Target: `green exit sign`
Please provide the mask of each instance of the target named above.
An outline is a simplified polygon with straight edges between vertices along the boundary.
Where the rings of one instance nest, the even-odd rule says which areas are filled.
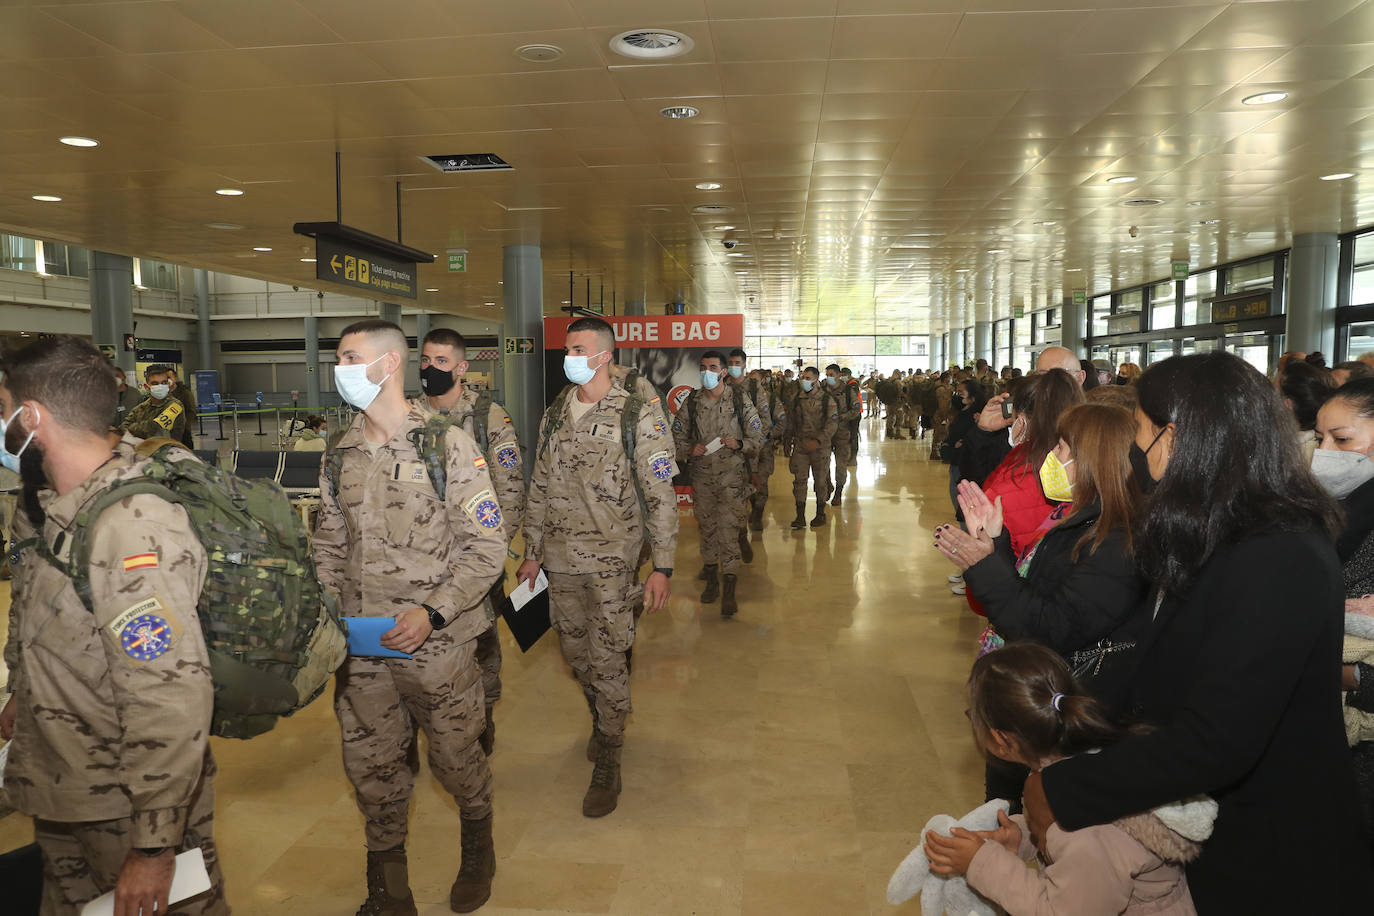
[[[448,258],[448,268],[449,272],[465,272],[467,252],[465,251],[449,251],[447,256]]]
[[[1087,300],[1086,289],[1076,289],[1072,291],[1072,301],[1074,305],[1085,305]]]
[[[1187,281],[1189,273],[1189,262],[1185,260],[1175,260],[1171,262],[1171,276],[1174,281]]]

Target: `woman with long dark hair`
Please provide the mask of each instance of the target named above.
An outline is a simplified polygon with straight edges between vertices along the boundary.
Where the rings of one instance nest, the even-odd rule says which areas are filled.
[[[1142,639],[1124,707],[1156,726],[1153,732],[1047,767],[1027,780],[1024,799],[1031,829],[1042,838],[1053,821],[1068,831],[1102,823],[1181,798],[1207,793],[1221,805],[1214,832],[1200,858],[1188,866],[1188,880],[1199,914],[1366,913],[1371,871],[1339,701],[1343,589],[1333,541],[1341,529],[1338,508],[1301,461],[1288,412],[1270,382],[1234,355],[1218,352],[1167,359],[1145,371],[1138,384],[1137,441],[1156,484],[1134,542],[1140,570],[1155,587],[1146,607],[1152,621]],[[1300,865],[1280,881],[1272,870],[1277,855]]]

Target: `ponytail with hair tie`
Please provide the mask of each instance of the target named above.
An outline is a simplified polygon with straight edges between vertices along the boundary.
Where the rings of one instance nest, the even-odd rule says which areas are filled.
[[[1061,692],[1057,692],[1053,696],[1049,704],[1054,708],[1056,712],[1063,713],[1062,702],[1066,695]]]

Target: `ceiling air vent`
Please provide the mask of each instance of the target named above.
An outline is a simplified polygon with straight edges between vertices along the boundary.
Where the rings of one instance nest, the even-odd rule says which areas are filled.
[[[666,29],[638,29],[620,33],[610,40],[611,49],[622,56],[643,60],[659,60],[681,56],[691,51],[694,46],[693,40],[683,33]]]
[[[421,156],[421,160],[442,172],[447,173],[488,170],[509,170],[513,168],[497,155],[489,153]]]
[[[1163,199],[1153,198],[1136,198],[1126,200],[1121,202],[1121,206],[1134,208],[1158,206],[1163,203]]]

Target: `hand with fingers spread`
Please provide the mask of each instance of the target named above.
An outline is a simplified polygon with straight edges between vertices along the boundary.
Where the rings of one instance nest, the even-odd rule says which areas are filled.
[[[1003,514],[1001,496],[997,497],[995,501],[990,501],[981,487],[971,481],[961,480],[957,487],[957,499],[969,532],[976,535],[985,531],[989,538],[994,540],[1002,533],[1003,523]]]

